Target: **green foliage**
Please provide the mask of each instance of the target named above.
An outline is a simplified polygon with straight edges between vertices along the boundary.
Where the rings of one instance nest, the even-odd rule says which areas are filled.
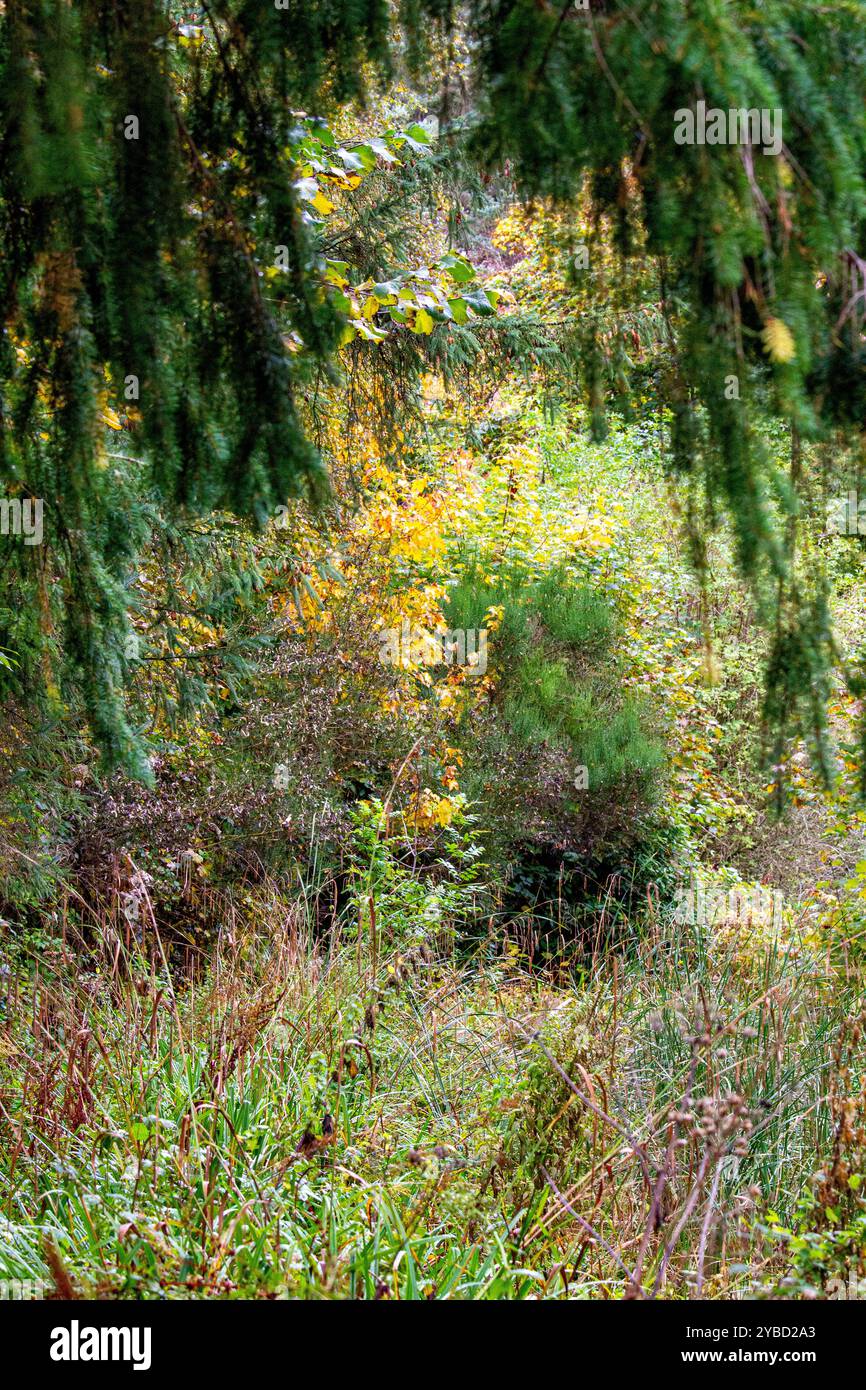
[[[505,1298],[820,1295],[863,1270],[862,812],[854,811],[856,694],[863,695],[862,540],[827,535],[826,500],[862,481],[866,53],[860,0],[598,3],[585,10],[521,1],[208,0],[196,21],[176,4],[8,0],[0,16],[0,480],[8,502],[44,498],[44,543],[0,537],[0,1172],[0,1277],[68,1273],[95,1297]],[[669,910],[677,881],[790,883],[803,867],[761,819],[752,755],[761,735],[780,802],[786,775],[807,813],[797,823],[806,862],[827,861],[811,897],[767,919],[682,920]],[[698,102],[782,112],[781,146],[678,144],[676,125]],[[376,648],[404,626],[488,631],[487,670]],[[826,808],[808,782],[805,748],[828,780],[832,731],[845,795]]]
[[[645,795],[664,758],[660,744],[642,728],[641,712],[632,699],[617,701],[616,624],[610,606],[596,590],[575,585],[564,569],[554,569],[536,581],[516,574],[492,587],[471,571],[449,595],[448,614],[453,626],[482,628],[486,609],[501,602],[506,612],[495,638],[497,664],[504,677],[502,703],[505,722],[516,739],[529,747],[558,749],[588,769],[590,787],[609,790],[635,780]]]
[[[656,257],[672,352],[663,392],[674,413],[673,454],[675,467],[704,481],[712,507],[726,508],[735,524],[741,566],[769,611],[780,613],[781,629],[767,672],[767,716],[782,742],[793,724],[810,729],[821,770],[829,770],[822,716],[832,655],[823,614],[804,596],[788,570],[791,553],[776,513],[795,514],[797,481],[786,491],[772,478],[757,422],[761,401],[805,438],[817,438],[858,400],[862,308],[851,266],[861,264],[866,188],[866,124],[863,117],[865,72],[861,6],[778,3],[760,6],[672,1],[639,8],[615,2],[571,17],[521,0],[496,7],[474,6],[471,23],[479,41],[479,123],[472,137],[480,159],[489,164],[509,158],[524,191],[570,202],[589,176],[594,217],[608,216],[623,229],[621,250]],[[678,113],[695,110],[699,98],[707,108],[765,110],[783,124],[776,158],[741,143],[677,143]],[[596,433],[602,432],[606,385],[590,316],[584,321],[584,374]],[[597,288],[602,308],[610,293],[604,282]]]
[[[420,866],[416,838],[399,828],[399,817],[392,819],[379,799],[361,802],[353,814],[353,840],[350,875],[360,931],[365,923],[374,939],[378,923],[386,924],[387,940],[405,950],[434,948],[464,935],[474,920],[485,889],[480,876],[482,849],[474,836],[475,818],[460,808],[450,824],[438,830],[433,850],[423,854]]]
[[[845,1080],[832,1061],[834,1031],[856,999],[856,982],[830,1000],[819,961],[787,945],[723,942],[706,932],[658,931],[638,949],[621,950],[556,988],[486,940],[478,959],[456,968],[448,953],[410,939],[412,910],[379,879],[375,933],[352,934],[356,903],[334,918],[323,942],[308,902],[281,903],[263,892],[250,934],[223,933],[215,959],[191,989],[167,972],[151,933],[137,947],[110,940],[113,975],[87,970],[52,943],[40,951],[38,978],[17,967],[13,991],[0,979],[4,1045],[0,1059],[6,1121],[44,1136],[39,1147],[5,1145],[0,1155],[6,1199],[0,1218],[0,1277],[49,1277],[42,1241],[49,1235],[80,1294],[109,1298],[376,1297],[488,1299],[623,1297],[645,1231],[648,1253],[639,1281],[651,1293],[666,1247],[672,1252],[659,1297],[691,1296],[703,1220],[726,1222],[723,1254],[714,1235],[700,1260],[707,1280],[723,1277],[710,1296],[797,1294],[792,1266],[815,1287],[819,1278],[856,1273],[862,1230],[857,1171],[821,1210],[799,1202],[803,1188],[830,1140],[822,1094]],[[729,1098],[732,1071],[751,1127],[734,1128],[716,1149],[711,1117]],[[660,1206],[651,1195],[666,1168],[674,1122],[684,1161]],[[377,853],[380,807],[359,820],[359,865]],[[697,1177],[708,1154],[722,1169],[715,1189]],[[748,1213],[756,1184],[762,1193],[761,1221],[732,1219]],[[696,1217],[675,1235],[688,1198]]]
[[[90,775],[87,762],[94,754],[85,741],[71,736],[61,720],[41,720],[37,711],[10,706],[5,711],[0,760],[0,917],[15,927],[16,936],[30,948],[44,943],[56,908],[71,880],[70,850],[77,826],[85,809],[85,782]]]
[[[355,259],[336,254],[315,205],[325,188],[428,150],[427,131],[418,124],[342,144],[319,119],[394,74],[399,31],[416,66],[458,18],[435,0],[400,7],[222,1],[207,6],[201,25],[178,24],[161,0],[118,6],[17,2],[6,7],[0,29],[0,105],[6,138],[0,172],[2,412],[0,471],[11,494],[45,498],[53,586],[32,556],[19,546],[8,581],[22,587],[31,616],[4,626],[0,641],[19,661],[16,689],[78,693],[106,758],[146,775],[140,740],[125,711],[127,615],[124,595],[144,537],[143,498],[154,495],[159,509],[228,510],[262,523],[291,494],[322,491],[324,477],[301,402],[321,371],[330,372],[345,324],[339,301],[321,290],[324,266]],[[586,189],[595,226],[607,218],[618,257],[652,262],[670,356],[661,386],[674,415],[673,463],[704,482],[711,509],[726,508],[735,521],[741,565],[769,613],[782,612],[784,627],[769,667],[767,711],[776,733],[787,710],[814,731],[819,763],[828,769],[820,710],[831,656],[825,624],[789,574],[790,545],[779,522],[796,511],[797,481],[783,488],[763,457],[757,415],[761,402],[807,440],[834,423],[856,430],[862,298],[856,291],[865,210],[864,53],[857,6],[774,3],[768,6],[663,0],[640,13],[617,3],[564,17],[529,0],[470,6],[462,22],[473,56],[473,117],[447,129],[447,151],[468,151],[488,173],[508,161],[521,191],[571,202]],[[609,395],[628,409],[631,366],[624,337],[606,326],[607,280],[595,275],[573,346],[599,435]],[[678,142],[677,121],[697,103],[782,113],[780,148]],[[120,396],[133,376],[139,384],[129,422],[141,467],[132,475],[104,465],[105,392]],[[465,286],[442,302],[412,304],[410,328],[424,338],[437,320],[492,313],[490,293]],[[400,314],[401,279],[377,253],[367,258],[387,314]],[[480,341],[470,323],[434,350],[455,363],[478,357]],[[513,326],[510,354],[545,353],[544,332]],[[425,360],[400,345],[388,369],[396,381]],[[285,251],[283,274],[266,279],[278,246]],[[379,330],[361,314],[356,329],[378,340]],[[465,263],[458,255],[450,267],[459,289]],[[298,125],[298,108],[314,109],[317,119]]]
[[[632,696],[622,697],[616,648],[617,626],[610,606],[597,590],[575,583],[564,568],[555,568],[540,577],[514,571],[492,585],[471,568],[448,596],[448,618],[453,627],[482,628],[488,607],[503,606],[502,624],[490,638],[497,681],[493,707],[487,714],[476,710],[464,717],[468,749],[467,795],[478,800],[482,823],[490,827],[492,857],[509,866],[510,906],[531,904],[540,917],[566,902],[571,932],[580,935],[578,907],[605,897],[626,902],[643,892],[647,881],[662,882],[669,873],[670,845],[662,851],[663,823],[653,812],[665,762],[664,746],[652,728],[650,711]]]
[[[783,1250],[786,1258],[786,1268],[775,1292],[777,1296],[814,1297],[823,1294],[842,1299],[861,1297],[864,1280],[863,1270],[866,1259],[866,1214],[856,1202],[857,1189],[861,1186],[861,1174],[853,1174],[849,1180],[851,1200],[844,1214],[837,1209],[821,1207],[812,1191],[805,1192],[796,1205],[793,1225],[786,1225],[775,1211],[770,1211],[757,1227],[760,1233]]]

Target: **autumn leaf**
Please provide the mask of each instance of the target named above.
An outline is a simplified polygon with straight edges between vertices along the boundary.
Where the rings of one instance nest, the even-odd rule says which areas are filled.
[[[791,331],[783,321],[777,318],[769,318],[762,332],[762,337],[765,351],[773,362],[786,363],[792,361],[796,354],[795,342]]]
[[[323,216],[329,214],[334,209],[334,204],[319,190],[311,200],[311,205]]]

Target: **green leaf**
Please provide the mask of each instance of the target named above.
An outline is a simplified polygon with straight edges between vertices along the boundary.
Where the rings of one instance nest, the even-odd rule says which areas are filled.
[[[387,163],[392,164],[400,163],[398,157],[385,142],[382,138],[376,138],[369,142],[371,148],[377,156]]]
[[[337,156],[348,170],[356,172],[365,170],[365,165],[361,156],[355,151],[341,148],[337,150]]]
[[[396,281],[388,281],[374,284],[372,292],[380,304],[388,304],[396,302],[400,287]]]
[[[458,284],[466,283],[475,278],[475,269],[466,258],[449,253],[440,258],[440,266],[447,271],[451,279]]]
[[[466,301],[479,316],[491,316],[495,311],[495,305],[490,296],[492,292],[488,292],[482,289],[469,292],[467,291],[464,296]]]
[[[349,276],[349,266],[347,262],[330,259],[327,259],[325,277],[330,283],[336,284],[342,286],[347,283]]]
[[[352,147],[352,151],[360,160],[366,172],[370,172],[376,166],[376,154],[373,148],[368,144],[359,144]]]

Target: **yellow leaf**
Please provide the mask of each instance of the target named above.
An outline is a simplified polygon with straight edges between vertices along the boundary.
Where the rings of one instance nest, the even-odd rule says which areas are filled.
[[[311,201],[312,205],[323,217],[333,211],[334,204],[319,190],[316,195]]]
[[[762,335],[765,350],[773,362],[785,363],[790,362],[794,358],[796,350],[794,338],[790,330],[784,322],[777,318],[769,318],[763,330]]]

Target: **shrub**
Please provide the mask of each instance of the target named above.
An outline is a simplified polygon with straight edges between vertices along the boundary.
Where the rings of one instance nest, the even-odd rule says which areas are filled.
[[[617,617],[601,594],[574,581],[564,566],[539,577],[513,570],[492,583],[471,567],[448,597],[448,619],[453,628],[482,628],[491,607],[503,612],[490,647],[494,688],[488,705],[465,712],[460,735],[466,756],[465,789],[489,833],[488,858],[504,872],[507,888],[503,905],[508,912],[529,908],[559,934],[583,939],[590,919],[604,902],[613,918],[646,894],[647,886],[669,867],[676,840],[657,807],[666,754],[646,703],[621,691],[621,670],[616,655]]]

